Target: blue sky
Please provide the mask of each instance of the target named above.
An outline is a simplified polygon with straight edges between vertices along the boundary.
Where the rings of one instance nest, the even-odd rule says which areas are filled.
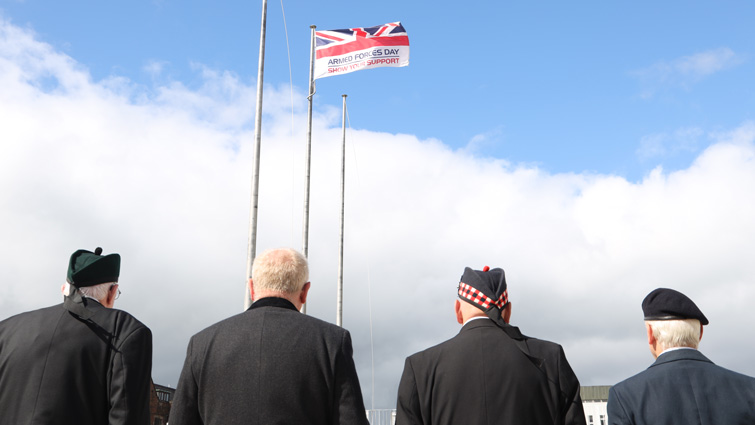
[[[752,2],[525,3],[468,1],[463,9],[441,2],[285,2],[293,78],[293,102],[280,2],[269,3],[257,249],[300,245],[310,25],[334,29],[402,21],[412,42],[409,67],[374,69],[318,80],[315,99],[310,246],[311,290],[307,314],[335,322],[342,93],[347,93],[350,122],[347,159],[344,324],[352,333],[357,367],[368,407],[392,408],[405,356],[452,337],[459,329],[453,317],[454,289],[465,267],[504,267],[514,308],[512,320],[525,334],[560,342],[583,385],[611,385],[643,369],[650,363],[639,304],[656,287],[672,287],[692,297],[711,321],[700,348],[716,363],[755,376],[755,342],[743,337],[755,319],[755,262],[755,91],[755,34]],[[70,253],[99,246],[122,255],[121,296],[117,305],[145,322],[154,331],[154,381],[175,386],[190,335],[241,310],[246,261],[256,81],[261,5],[250,2],[95,1],[0,0],[0,269],[7,284],[0,286],[0,318],[60,302],[59,288]]]
[[[340,105],[340,94],[347,93],[353,127],[439,139],[453,148],[461,148],[473,141],[478,154],[537,165],[552,172],[579,172],[616,173],[636,181],[659,164],[670,170],[688,166],[696,154],[712,142],[707,135],[736,125],[755,117],[755,93],[750,80],[755,71],[751,54],[755,35],[751,21],[755,6],[745,1],[704,2],[560,3],[469,2],[462,8],[451,2],[413,3],[390,1],[375,3],[334,1],[324,4],[293,0],[285,4],[294,85],[303,91],[307,84],[309,24],[325,29],[376,25],[400,19],[410,34],[412,56],[409,68],[373,70],[319,81],[315,109]],[[168,1],[100,2],[0,1],[0,7],[15,24],[32,27],[42,39],[77,59],[97,80],[116,74],[146,86],[172,79],[190,87],[198,81],[193,63],[236,74],[243,82],[256,79],[261,5],[251,2],[178,2]],[[269,3],[265,84],[289,84],[289,71],[281,3],[273,1]]]

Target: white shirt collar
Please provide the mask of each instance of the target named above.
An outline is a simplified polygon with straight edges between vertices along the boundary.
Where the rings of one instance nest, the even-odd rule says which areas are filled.
[[[476,316],[469,319],[464,322],[463,326],[472,321],[480,319],[486,319],[490,320],[489,317],[485,316]]]
[[[659,357],[664,354],[670,352],[680,350],[693,350],[698,351],[694,348],[688,347],[674,347],[666,349],[664,351],[659,354]]]

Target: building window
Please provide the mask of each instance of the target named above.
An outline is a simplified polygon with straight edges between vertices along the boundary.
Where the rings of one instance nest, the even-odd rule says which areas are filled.
[[[600,425],[606,425],[605,420],[605,415],[600,415]]]
[[[588,417],[588,425],[594,425],[593,417],[594,416],[590,415]]]
[[[157,396],[160,401],[166,402],[170,402],[171,400],[171,393],[166,391],[158,390],[156,390]]]

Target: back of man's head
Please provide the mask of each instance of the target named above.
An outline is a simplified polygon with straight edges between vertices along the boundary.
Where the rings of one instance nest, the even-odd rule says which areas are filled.
[[[69,260],[66,283],[61,289],[66,297],[74,293],[73,286],[83,295],[96,300],[108,307],[113,307],[113,302],[119,292],[118,287],[121,259],[119,254],[115,253],[107,255],[102,255],[102,247],[97,247],[94,252],[81,249],[73,253]]]
[[[658,346],[657,353],[670,348],[682,347],[697,348],[702,334],[701,325],[708,325],[708,320],[699,308],[690,298],[678,291],[666,288],[658,288],[647,295],[642,303],[642,307],[646,323],[652,330],[652,336]]]
[[[466,267],[457,287],[458,300],[456,306],[457,320],[461,325],[472,317],[485,316],[500,324],[501,318],[505,324],[509,322],[511,310],[508,298],[507,286],[503,269],[497,268],[491,269],[486,265],[481,271]]]
[[[651,327],[653,335],[659,346],[659,353],[669,348],[684,347],[694,348],[697,349],[701,338],[701,328],[700,321],[696,319],[687,319],[683,320],[665,320],[645,321]]]
[[[285,248],[267,250],[255,258],[253,265],[252,279],[255,292],[269,292],[289,294],[294,294],[300,291],[309,278],[308,273],[308,266],[306,258],[300,253],[292,249]]]

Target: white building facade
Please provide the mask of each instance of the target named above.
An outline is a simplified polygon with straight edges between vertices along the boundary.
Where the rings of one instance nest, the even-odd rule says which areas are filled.
[[[587,425],[608,425],[607,407],[608,393],[611,386],[588,386],[581,388],[580,392]]]

